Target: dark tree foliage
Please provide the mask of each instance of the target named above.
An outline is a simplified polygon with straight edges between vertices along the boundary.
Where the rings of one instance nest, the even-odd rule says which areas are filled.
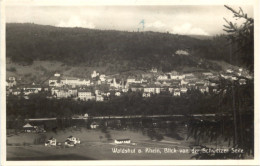
[[[219,140],[223,140],[228,142],[229,146],[236,148],[241,148],[244,150],[244,154],[236,153],[233,154],[229,153],[225,155],[213,154],[200,154],[193,156],[198,159],[234,158],[243,158],[247,155],[254,155],[254,97],[253,84],[252,80],[247,80],[247,85],[240,85],[238,81],[231,81],[220,79],[219,86],[220,92],[215,98],[216,105],[213,105],[215,111],[217,116],[213,119],[206,119],[202,121],[195,119],[190,120],[189,129],[189,133],[188,138],[191,137],[195,138],[197,144],[199,145],[201,140],[205,138],[211,142]]]
[[[228,33],[228,39],[230,40],[230,44],[234,45],[234,52],[232,52],[236,57],[236,58],[239,62],[243,64],[252,72],[253,72],[254,68],[254,19],[249,17],[248,16],[247,14],[243,12],[242,8],[241,8],[237,11],[228,6],[224,6],[234,14],[233,18],[234,17],[237,20],[243,20],[244,22],[240,26],[236,23],[229,21],[224,18],[225,22],[226,20],[226,25],[223,26],[226,28],[222,29]]]
[[[31,64],[35,60],[42,60],[59,61],[69,65],[74,65],[83,64],[91,67],[96,66],[109,66],[114,68],[119,71],[134,69],[149,69],[152,67],[160,68],[164,71],[169,71],[179,67],[190,66],[197,67],[199,59],[226,60],[228,48],[224,47],[223,40],[226,39],[222,36],[217,36],[212,39],[202,40],[182,35],[177,35],[165,33],[149,32],[130,32],[93,30],[81,28],[62,28],[32,24],[23,24],[11,23],[6,25],[6,37],[7,57],[15,62],[25,64]],[[177,50],[186,50],[190,52],[190,56],[174,55]],[[205,68],[216,69],[210,62],[199,67]]]
[[[254,156],[254,79],[248,79],[243,77],[239,77],[238,80],[225,80],[220,77],[218,84],[220,92],[217,96],[216,100],[218,104],[215,109],[221,115],[213,121],[205,120],[207,121],[191,121],[189,129],[189,134],[195,138],[198,144],[199,144],[201,138],[207,136],[211,141],[215,139],[223,139],[229,142],[229,145],[235,148],[243,148],[244,153],[239,153],[215,154],[211,154],[199,153],[193,157],[197,159],[224,159],[228,158],[232,159],[243,158],[247,155]],[[235,23],[230,22],[225,19],[225,20],[228,25],[224,25],[226,33],[228,31],[228,40],[230,40],[229,46],[236,51],[231,50],[230,54],[233,61],[241,62],[245,66],[253,73],[254,61],[253,63],[254,55],[254,44],[253,35],[254,21],[252,18],[248,18],[241,8],[237,11],[227,6],[224,7],[233,12],[235,18],[240,19],[244,19],[245,21],[240,27]],[[247,81],[245,85],[239,85],[239,79],[246,79]]]
[[[142,98],[141,93],[131,92],[120,97],[115,97],[110,100],[105,102],[85,101],[79,101],[71,99],[47,99],[45,94],[39,94],[31,95],[29,100],[24,99],[18,96],[11,96],[13,95],[7,97],[7,115],[8,119],[13,117],[30,118],[55,117],[70,117],[75,114],[83,114],[87,113],[92,116],[111,115],[149,115],[172,114],[180,114],[184,115],[192,113],[214,113],[214,105],[215,101],[208,95],[201,94],[200,92],[194,91],[190,91],[186,95],[179,97],[172,97],[172,95],[155,95],[150,98]]]

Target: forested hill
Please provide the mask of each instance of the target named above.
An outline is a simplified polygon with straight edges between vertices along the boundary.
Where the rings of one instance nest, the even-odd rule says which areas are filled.
[[[132,32],[105,30],[95,30],[80,28],[64,28],[33,24],[7,23],[6,28],[6,36],[7,56],[14,62],[26,64],[30,64],[35,60],[40,60],[59,61],[69,65],[76,65],[83,64],[89,66],[120,65],[120,69],[135,69],[157,67],[161,68],[166,71],[182,66],[198,66],[198,60],[205,59],[223,60],[227,61],[228,50],[226,46],[226,39],[222,36],[214,37],[213,39],[202,40],[187,36],[181,35],[176,35],[167,33],[149,32]],[[189,56],[174,54],[178,50],[185,50],[189,52]],[[212,67],[205,63],[203,67]]]

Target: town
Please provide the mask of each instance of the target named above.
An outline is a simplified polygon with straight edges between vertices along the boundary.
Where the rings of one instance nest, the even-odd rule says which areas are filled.
[[[204,94],[215,94],[219,92],[218,85],[219,78],[230,80],[238,81],[240,85],[246,84],[246,79],[250,79],[252,78],[249,73],[241,68],[235,69],[228,69],[225,71],[217,72],[213,71],[205,72],[197,72],[183,73],[175,71],[164,73],[156,68],[152,68],[151,70],[140,74],[135,74],[129,75],[125,78],[119,74],[111,75],[105,75],[94,70],[89,78],[75,78],[64,76],[60,73],[56,72],[47,80],[45,84],[36,84],[38,83],[24,84],[20,83],[22,78],[18,79],[10,76],[6,82],[6,90],[7,96],[12,95],[21,96],[28,100],[31,94],[35,94],[43,92],[47,92],[47,98],[71,98],[76,100],[87,101],[94,100],[98,102],[106,101],[114,97],[118,97],[130,91],[133,92],[141,92],[143,98],[147,98],[157,94],[167,93],[168,94],[177,97],[185,94],[189,90],[197,90]]]

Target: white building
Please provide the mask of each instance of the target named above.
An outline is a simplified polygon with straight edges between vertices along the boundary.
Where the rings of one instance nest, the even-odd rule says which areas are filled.
[[[70,141],[71,141],[75,144],[80,144],[80,142],[79,138],[78,138],[71,136],[66,139]]]
[[[50,138],[45,144],[45,146],[56,146],[56,139],[54,138]]]
[[[179,89],[175,89],[173,93],[174,96],[180,96],[181,95],[181,91]]]
[[[121,96],[121,93],[120,92],[116,92],[115,95],[116,96]]]
[[[135,78],[130,76],[130,77],[127,78],[127,83],[135,83]]]
[[[227,69],[226,72],[229,73],[233,73],[233,70],[231,69]]]
[[[183,50],[178,50],[174,53],[177,55],[189,55],[189,53],[187,51]]]
[[[180,89],[181,93],[187,93],[188,88],[187,90],[187,88],[182,88]]]
[[[96,95],[96,101],[104,101],[104,97],[101,95]]]
[[[157,79],[158,80],[167,80],[168,78],[168,76],[164,74],[163,75],[159,75]]]
[[[151,97],[151,93],[147,92],[149,93],[144,92],[142,95],[142,97]]]
[[[131,142],[131,140],[129,139],[115,139],[114,143],[117,144],[130,144]]]
[[[54,75],[55,77],[59,77],[62,76],[58,73],[55,73]]]
[[[94,97],[91,92],[83,90],[79,90],[78,93],[78,98],[85,101],[91,100],[95,99],[95,95]]]
[[[206,86],[202,86],[204,87],[200,87],[199,89],[201,93],[209,92],[209,88]]]
[[[95,71],[93,71],[93,73],[91,75],[92,78],[96,78],[98,76],[100,76],[98,75],[100,74]]]
[[[106,76],[103,74],[101,74],[99,78],[102,82],[106,81]]]
[[[155,88],[153,87],[145,87],[144,89],[144,93],[155,93]]]

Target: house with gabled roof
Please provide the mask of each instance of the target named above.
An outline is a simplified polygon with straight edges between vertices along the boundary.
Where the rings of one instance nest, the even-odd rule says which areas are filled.
[[[57,142],[55,138],[51,137],[46,143],[45,141],[45,146],[56,146]]]
[[[17,85],[17,81],[16,81],[15,77],[9,77],[7,81],[6,82],[6,86],[8,86],[10,88],[16,85]]]
[[[31,132],[35,131],[35,127],[28,123],[24,125],[23,128],[24,132]]]
[[[49,86],[54,86],[59,87],[57,86],[62,86],[61,83],[61,78],[59,74],[59,76],[54,74],[54,76],[50,77],[49,80]]]
[[[173,94],[173,96],[180,96],[181,94],[181,93],[180,89],[174,89]]]

